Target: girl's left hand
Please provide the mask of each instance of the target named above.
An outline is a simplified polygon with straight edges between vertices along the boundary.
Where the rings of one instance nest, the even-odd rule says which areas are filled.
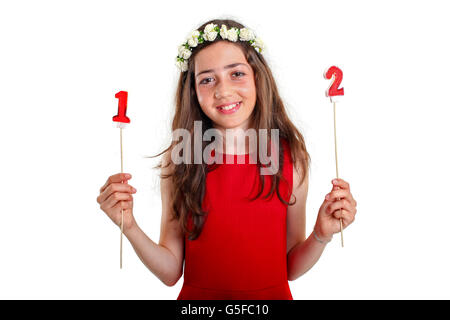
[[[326,195],[325,199],[320,208],[319,211],[315,227],[315,231],[319,238],[327,241],[331,239],[334,233],[340,232],[340,218],[342,218],[343,228],[345,228],[353,222],[357,211],[356,206],[357,204],[350,191],[349,183],[341,179],[333,179],[332,183],[333,185],[332,191]]]

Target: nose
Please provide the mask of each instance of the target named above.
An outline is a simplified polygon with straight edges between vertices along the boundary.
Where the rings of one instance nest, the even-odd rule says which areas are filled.
[[[215,98],[219,99],[227,97],[231,95],[232,90],[231,86],[226,83],[222,79],[217,85],[215,92]]]

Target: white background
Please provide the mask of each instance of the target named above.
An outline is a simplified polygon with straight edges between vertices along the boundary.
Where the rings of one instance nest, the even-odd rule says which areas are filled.
[[[183,280],[168,288],[146,269],[124,237],[124,267],[119,269],[119,230],[100,209],[96,201],[99,190],[109,175],[120,172],[119,129],[113,127],[112,117],[117,111],[116,91],[125,90],[129,93],[127,114],[133,123],[123,132],[124,171],[134,174],[130,184],[136,188],[134,213],[140,226],[157,243],[159,239],[161,212],[158,171],[152,168],[159,160],[142,158],[160,152],[167,146],[178,71],[174,64],[177,48],[191,31],[212,18],[234,18],[255,31],[267,45],[265,56],[275,76],[282,97],[294,122],[304,135],[312,160],[310,187],[307,205],[307,233],[311,233],[318,210],[335,174],[332,105],[323,93],[330,83],[322,77],[326,67],[335,64],[343,70],[345,97],[337,106],[337,133],[340,177],[349,182],[358,206],[357,219],[344,233],[345,247],[341,248],[338,233],[313,269],[290,284],[294,299],[449,299],[449,186],[449,102],[450,50],[448,38],[450,22],[445,1],[274,1],[199,1],[38,1],[2,1],[0,8],[0,82],[2,121],[1,134],[0,299],[177,299]]]

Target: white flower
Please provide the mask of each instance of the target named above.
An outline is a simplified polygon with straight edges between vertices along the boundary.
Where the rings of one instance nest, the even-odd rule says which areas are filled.
[[[187,41],[188,45],[191,47],[196,47],[198,44],[198,38],[189,38]]]
[[[256,41],[251,45],[255,47],[255,51],[256,50],[260,53],[262,52],[265,47],[265,46],[262,40],[258,37],[254,40]]]
[[[227,33],[228,31],[226,25],[222,25],[220,31],[220,35],[222,39],[227,39]]]
[[[204,39],[209,41],[213,41],[215,40],[217,36],[217,32],[211,32],[207,33],[204,33]]]
[[[228,29],[227,35],[227,39],[231,41],[236,42],[238,39],[238,29],[234,27],[232,27],[229,31]]]
[[[214,41],[216,38],[218,33],[214,28],[218,25],[211,23],[205,27],[204,32],[203,38],[206,40],[210,41]]]
[[[176,62],[177,63],[175,63],[177,67],[182,71],[180,72],[184,72],[187,71],[188,67],[188,65],[187,61],[180,61],[177,56]]]
[[[215,32],[214,28],[218,26],[217,25],[212,23],[211,23],[207,25],[206,24],[204,31],[206,33],[213,32],[213,31]]]
[[[196,47],[198,44],[198,37],[200,36],[200,32],[197,30],[196,30],[191,33],[191,34],[187,39],[187,41],[190,47]]]
[[[252,30],[245,28],[241,28],[240,30],[240,34],[239,36],[241,41],[246,41],[255,40],[255,36]]]
[[[178,56],[183,58],[184,59],[189,59],[192,53],[190,50],[185,47],[185,45],[180,45],[178,49]]]
[[[260,53],[265,49],[265,45],[261,39],[255,35],[251,29],[243,28],[240,29],[235,27],[228,29],[227,25],[222,24],[220,30],[215,23],[211,23],[206,25],[203,32],[196,30],[192,31],[188,36],[185,43],[178,47],[178,55],[176,59],[176,66],[183,72],[188,71],[188,60],[192,54],[191,48],[197,47],[200,42],[207,41],[214,41],[220,33],[222,39],[234,42],[238,40],[250,42],[256,51]]]

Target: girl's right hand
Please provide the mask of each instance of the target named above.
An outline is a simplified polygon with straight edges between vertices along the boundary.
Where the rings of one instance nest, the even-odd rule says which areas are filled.
[[[105,185],[100,188],[100,194],[97,198],[97,201],[100,205],[100,207],[115,224],[120,227],[122,216],[121,212],[123,208],[123,231],[128,230],[136,224],[133,215],[133,199],[132,194],[136,193],[136,189],[129,185],[127,181],[132,178],[130,174],[123,173],[119,173],[109,177],[106,182]]]

